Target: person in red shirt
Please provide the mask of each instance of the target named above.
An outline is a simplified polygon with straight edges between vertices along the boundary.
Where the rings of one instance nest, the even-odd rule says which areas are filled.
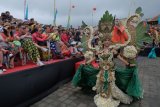
[[[38,48],[45,52],[49,49],[43,47],[43,46],[47,46],[47,42],[48,36],[46,34],[42,34],[42,28],[38,28],[38,30],[34,33],[32,34],[32,38],[34,42],[34,43],[36,46]]]
[[[35,43],[42,42],[46,41],[48,37],[46,36],[48,35],[42,34],[42,28],[38,28],[38,31],[32,34],[33,40]]]
[[[63,30],[63,33],[61,35],[61,41],[64,42],[65,45],[69,46],[69,42],[68,44],[69,40],[69,39],[65,30]]]
[[[126,32],[125,31],[125,27],[119,22],[116,23],[118,24],[114,26],[114,29],[112,33],[112,39],[111,39],[113,43],[117,43],[124,44],[126,40],[127,41],[128,40],[128,36]]]

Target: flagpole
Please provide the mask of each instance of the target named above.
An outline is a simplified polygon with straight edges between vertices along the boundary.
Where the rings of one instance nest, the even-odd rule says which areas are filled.
[[[71,27],[70,26],[71,14],[71,3],[72,5],[71,0],[70,1],[69,10],[68,19],[67,28]]]
[[[56,13],[56,0],[54,0],[54,22],[53,23],[55,27],[56,25],[56,21],[55,17]]]
[[[92,9],[92,27],[93,25],[93,16],[94,18],[93,14],[94,14]]]
[[[132,8],[134,7],[131,7],[135,5],[135,1],[133,0],[131,0],[130,5],[128,16],[129,17],[130,17]]]
[[[95,6],[92,10],[92,26],[94,26],[94,13],[96,10]]]

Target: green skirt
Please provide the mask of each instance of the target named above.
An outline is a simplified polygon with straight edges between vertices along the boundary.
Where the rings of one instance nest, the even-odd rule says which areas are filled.
[[[79,68],[77,70],[75,75],[74,76],[72,81],[73,85],[77,87],[77,86],[90,89],[91,88],[94,86],[95,86],[97,78],[96,75],[100,72],[98,71],[100,70],[96,69],[90,65],[85,65],[81,64]]]
[[[120,68],[116,68],[116,72],[115,74],[116,80],[116,84],[122,91],[126,93],[130,96],[134,97],[134,98],[138,99],[143,97],[143,91],[142,86],[139,79],[138,74],[138,68],[136,67],[128,67],[124,69]]]
[[[143,94],[142,85],[141,87],[140,81],[138,77],[138,71],[137,67],[127,68],[124,69],[120,68],[117,67],[116,70],[115,74],[116,80],[116,84],[118,87],[120,89],[127,94],[137,99],[142,98]],[[79,86],[79,87],[91,89],[92,87],[96,85],[96,81],[97,79],[96,75],[100,72],[98,71],[100,70],[96,69],[90,65],[80,65],[80,66],[76,72],[76,73],[73,78],[72,82],[75,87]],[[106,81],[103,88],[106,90],[108,85],[108,82]],[[108,76],[107,71],[104,76],[105,80],[107,80]]]

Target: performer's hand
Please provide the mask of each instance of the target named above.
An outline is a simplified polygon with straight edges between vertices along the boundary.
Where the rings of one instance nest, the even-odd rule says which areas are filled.
[[[136,64],[130,64],[130,67],[132,67],[136,66]]]
[[[112,50],[113,54],[118,54],[117,50],[113,49]]]

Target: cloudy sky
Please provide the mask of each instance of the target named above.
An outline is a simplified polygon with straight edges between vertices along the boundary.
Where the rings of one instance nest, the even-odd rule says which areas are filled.
[[[159,14],[160,14],[160,0],[71,0],[73,5],[75,6],[71,13],[71,23],[74,27],[75,26],[81,25],[82,20],[88,24],[88,25],[92,25],[92,11],[93,7],[96,7],[97,9],[93,16],[93,20],[94,25],[96,25],[98,21],[103,14],[107,10],[118,18],[122,18],[126,17],[130,14],[128,13],[133,13],[136,8],[140,6],[142,7],[144,15],[145,15],[144,18],[147,18],[155,16]],[[29,18],[34,18],[39,22],[43,23],[44,24],[52,24],[53,22],[54,4],[54,0],[27,0],[29,7]],[[24,15],[24,0],[0,0],[0,13],[5,11],[7,10],[11,12],[11,13],[14,17],[23,19]],[[67,20],[69,8],[70,0],[56,0],[56,7],[58,11],[57,18],[57,24],[66,26],[67,24]]]

